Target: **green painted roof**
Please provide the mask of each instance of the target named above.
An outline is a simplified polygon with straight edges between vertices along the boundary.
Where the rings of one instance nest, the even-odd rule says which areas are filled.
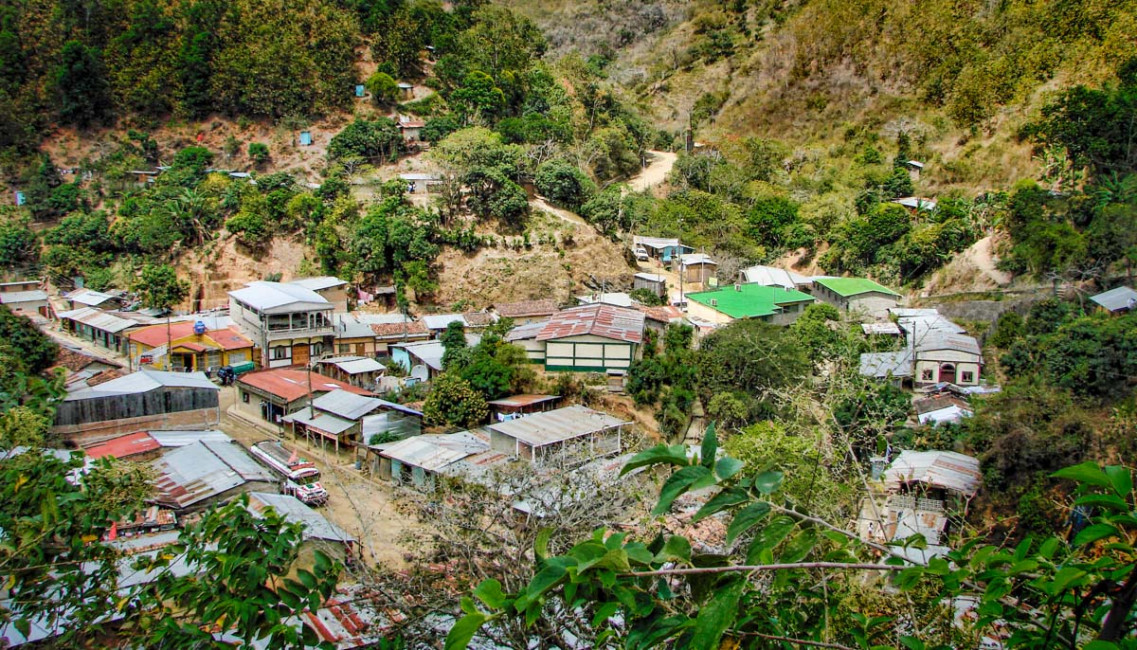
[[[687,294],[687,299],[697,302],[736,319],[768,316],[779,312],[778,306],[806,302],[811,302],[815,300],[812,296],[796,290],[787,290],[781,287],[773,287],[756,284],[742,284],[737,291],[734,286],[728,286],[721,289]],[[717,301],[713,306],[711,300]]]
[[[814,282],[823,286],[843,297],[850,297],[871,292],[878,292],[900,297],[900,294],[871,280],[863,278],[815,278]]]

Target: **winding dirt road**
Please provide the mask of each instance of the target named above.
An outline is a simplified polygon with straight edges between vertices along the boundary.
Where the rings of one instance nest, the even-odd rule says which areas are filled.
[[[656,186],[664,182],[667,178],[677,158],[677,154],[669,152],[657,151],[650,151],[647,153],[651,156],[650,163],[639,174],[629,180],[628,185],[631,191],[640,192]]]

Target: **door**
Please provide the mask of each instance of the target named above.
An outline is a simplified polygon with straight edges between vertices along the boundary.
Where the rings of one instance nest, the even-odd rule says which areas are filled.
[[[292,349],[292,364],[307,366],[310,357],[308,344],[295,344]]]
[[[942,382],[956,383],[957,379],[956,374],[956,365],[949,363],[941,364],[939,376],[939,381]]]

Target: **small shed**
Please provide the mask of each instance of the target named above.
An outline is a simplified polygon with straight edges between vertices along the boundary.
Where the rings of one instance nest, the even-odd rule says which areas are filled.
[[[348,355],[322,359],[318,363],[323,373],[333,378],[361,388],[373,389],[379,376],[383,375],[386,370],[385,366],[372,358],[363,356]],[[366,330],[371,331],[369,326]]]
[[[299,142],[300,146],[308,146],[312,145],[312,136],[310,131],[304,130],[299,133]]]
[[[414,85],[406,82],[399,82],[397,85],[400,95],[403,100],[414,100]]]
[[[521,458],[539,464],[558,461],[566,462],[619,453],[621,449],[621,433],[627,422],[606,414],[580,405],[576,405],[487,425],[490,432],[490,445],[493,450]]]
[[[862,376],[880,379],[887,379],[893,381],[898,387],[904,380],[912,378],[913,372],[913,364],[911,351],[907,349],[898,351],[873,353],[861,353],[859,371]]]
[[[968,498],[973,497],[978,491],[983,481],[979,461],[975,458],[955,452],[947,451],[901,451],[885,472],[883,478],[886,488],[891,492],[910,492],[915,491],[927,493],[931,491],[958,494]]]
[[[921,398],[914,401],[914,405],[919,423],[934,426],[944,424],[959,423],[962,419],[973,416],[973,410],[968,402],[964,399],[950,395],[940,395],[932,397]]]
[[[471,431],[445,435],[420,435],[393,443],[376,447],[378,458],[377,476],[397,484],[408,484],[420,489],[429,490],[435,487],[436,476],[452,465],[471,456],[487,451],[490,445],[483,437]]]
[[[512,419],[529,414],[548,411],[556,408],[562,399],[559,395],[536,394],[519,394],[486,402],[491,409],[491,418],[500,421]]]
[[[708,255],[701,253],[687,253],[679,256],[679,266],[680,280],[684,283],[701,283],[705,285],[716,275],[718,264]]]
[[[658,274],[642,272],[635,274],[633,278],[633,290],[643,289],[651,292],[655,295],[662,297],[666,296],[667,292],[667,285],[665,276]]]
[[[34,290],[11,292],[0,292],[0,303],[16,314],[27,316],[37,315],[44,318],[51,318],[52,311],[47,293],[39,289]]]
[[[1137,307],[1137,291],[1127,286],[1121,286],[1090,297],[1090,301],[1103,311],[1113,314],[1122,314],[1131,311]]]

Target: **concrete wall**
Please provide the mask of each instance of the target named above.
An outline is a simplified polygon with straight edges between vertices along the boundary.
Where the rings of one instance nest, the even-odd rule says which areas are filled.
[[[687,309],[688,316],[699,319],[718,324],[726,324],[735,320],[728,315],[713,308],[692,300],[688,300]]]
[[[205,430],[218,428],[220,423],[220,407],[213,407],[170,413],[165,413],[113,420],[80,423],[76,425],[54,426],[52,432],[62,435],[79,445],[84,445],[105,440],[130,433],[153,430]]]
[[[964,386],[971,386],[979,384],[981,368],[980,357],[969,353],[952,350],[935,350],[918,353],[914,371],[914,380],[917,385],[925,385],[940,382],[948,382]],[[971,381],[966,381],[963,375],[966,371],[971,373]],[[954,371],[944,367],[946,363],[955,367]]]
[[[859,295],[849,299],[847,310],[852,313],[861,313],[875,319],[888,319],[888,309],[899,306],[900,300],[893,296],[874,292]]]
[[[635,357],[637,345],[592,335],[585,335],[546,341],[546,356],[545,365],[547,370],[562,371],[585,371],[602,372],[609,369],[627,369]]]

